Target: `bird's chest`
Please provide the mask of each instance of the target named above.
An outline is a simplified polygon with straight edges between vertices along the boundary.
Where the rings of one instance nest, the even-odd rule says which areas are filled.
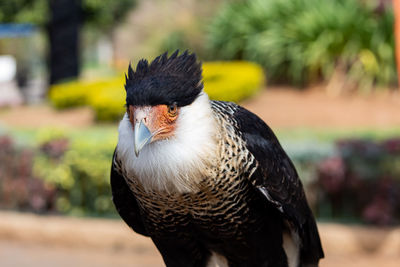
[[[250,178],[256,167],[256,162],[254,158],[244,147],[244,143],[234,132],[233,126],[225,125],[218,137],[218,143],[216,151],[215,161],[211,162],[202,172],[204,176],[199,178],[199,182],[193,191],[181,193],[175,191],[169,192],[145,188],[137,177],[125,175],[126,180],[139,204],[148,232],[152,235],[165,235],[195,230],[205,234],[212,238],[213,235],[234,235],[238,237],[246,231],[246,227],[258,219],[254,217],[254,191]],[[227,123],[221,119],[220,124]]]
[[[180,193],[170,193],[144,190],[144,188],[137,184],[131,187],[140,207],[148,232],[152,235],[173,235],[177,233],[193,232],[193,228],[210,237],[214,235],[238,236],[242,235],[247,225],[256,219],[251,217],[252,204],[254,197],[253,192],[246,177],[242,175],[230,176],[221,172],[220,177],[207,178],[201,186],[200,190],[196,192]]]

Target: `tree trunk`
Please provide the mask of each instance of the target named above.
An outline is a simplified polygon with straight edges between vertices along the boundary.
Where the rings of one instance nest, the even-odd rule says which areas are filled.
[[[80,69],[79,58],[79,30],[81,22],[81,0],[49,0],[50,12],[50,20],[48,29],[50,48],[49,62],[50,74],[50,84],[54,84],[66,79],[76,78],[79,74]]]

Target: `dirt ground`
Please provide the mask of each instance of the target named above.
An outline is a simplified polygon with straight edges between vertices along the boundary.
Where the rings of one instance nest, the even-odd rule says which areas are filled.
[[[262,91],[258,96],[242,103],[247,108],[258,115],[268,123],[271,127],[276,128],[313,127],[345,128],[364,127],[385,127],[389,126],[400,125],[400,92],[392,93],[387,92],[383,93],[376,93],[368,95],[330,95],[324,88],[318,87],[313,88],[303,91],[296,90],[286,87],[273,87]]]
[[[241,104],[261,117],[273,128],[314,127],[346,128],[363,127],[376,127],[376,128],[400,125],[400,93],[377,93],[366,95],[345,95],[331,96],[324,88],[318,87],[302,91],[287,87],[268,87],[257,95]],[[93,125],[94,113],[88,108],[80,108],[61,111],[56,111],[47,105],[38,105],[36,106],[23,106],[0,110],[0,124],[12,126],[32,128],[42,126],[81,127]]]
[[[161,257],[150,240],[132,232],[121,220],[93,219],[83,219],[67,217],[45,216],[7,212],[0,212],[0,267],[25,266],[34,267],[38,266],[45,267],[84,266],[143,267],[156,267],[163,266]],[[400,261],[400,228],[379,228],[320,223],[319,229],[326,256],[321,262],[320,267],[344,266],[349,267],[397,267]]]

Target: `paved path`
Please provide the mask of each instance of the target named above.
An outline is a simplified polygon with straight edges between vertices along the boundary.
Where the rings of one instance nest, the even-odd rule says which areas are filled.
[[[0,267],[7,267],[65,267],[69,266],[130,267],[154,267],[163,266],[161,258],[150,239],[132,233],[130,229],[119,220],[89,219],[82,219],[66,217],[44,216],[6,212],[0,212]],[[325,267],[343,266],[350,267],[398,267],[400,260],[400,228],[387,228],[383,229],[357,226],[346,226],[335,224],[319,224],[321,236],[327,259],[322,260],[320,266]]]
[[[5,267],[88,267],[92,266],[99,267],[158,267],[162,266],[161,258],[157,255],[155,251],[131,252],[127,250],[115,248],[116,249],[96,249],[90,248],[86,249],[52,245],[47,245],[12,241],[8,240],[0,240],[0,266]]]

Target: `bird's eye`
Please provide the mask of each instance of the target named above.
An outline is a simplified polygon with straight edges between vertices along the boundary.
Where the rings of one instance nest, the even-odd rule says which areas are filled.
[[[177,105],[178,104],[174,103],[170,105],[168,105],[168,111],[169,115],[174,116],[178,115],[177,114]]]

